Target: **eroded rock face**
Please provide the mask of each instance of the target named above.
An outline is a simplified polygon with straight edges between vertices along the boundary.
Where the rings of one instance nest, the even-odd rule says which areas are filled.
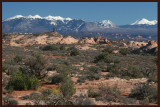
[[[157,54],[158,50],[158,46],[157,42],[152,40],[153,41],[148,41],[148,44],[147,45],[140,48],[134,51],[136,51],[136,53],[146,53],[153,54]]]
[[[78,39],[76,39],[70,36],[66,36],[68,37],[63,37],[61,41],[58,43],[63,44],[74,44],[78,42]]]
[[[96,42],[95,43],[94,38],[90,38],[86,37],[82,39],[79,41],[79,43],[84,44],[95,44]]]
[[[106,38],[108,37],[103,38],[100,36],[99,35],[96,39],[96,43],[100,43],[104,44],[102,43],[107,44],[111,44],[111,42]]]
[[[98,36],[96,40],[96,43],[100,43],[101,37],[102,36]]]
[[[143,42],[131,41],[130,40],[128,46],[134,48],[139,48],[143,46],[145,46],[149,43]]]
[[[119,53],[119,50],[113,50],[112,53],[117,54],[115,53]]]
[[[148,40],[147,48],[150,49],[154,48],[158,46],[157,42],[153,40],[149,41]]]
[[[8,44],[12,46],[24,46],[29,45],[40,44],[44,45],[49,44],[73,44],[78,42],[78,39],[76,39],[70,36],[65,37],[62,35],[56,32],[45,32],[47,33],[35,34],[27,34],[29,33],[25,34],[26,33],[20,34],[10,34],[6,40],[7,40],[7,43],[3,42],[3,43]],[[3,41],[5,41],[4,39]]]

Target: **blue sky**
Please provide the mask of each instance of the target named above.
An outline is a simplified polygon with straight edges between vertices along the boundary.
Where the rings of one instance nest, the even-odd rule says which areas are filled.
[[[116,24],[119,25],[128,24],[132,23],[137,20],[143,18],[145,18],[149,20],[157,20],[157,3],[155,2],[3,2],[2,7],[2,20],[17,15],[21,15],[26,16],[31,15],[35,15],[37,14],[43,17],[50,15],[54,16],[69,17],[73,19],[82,19],[88,21],[93,21],[110,20]]]

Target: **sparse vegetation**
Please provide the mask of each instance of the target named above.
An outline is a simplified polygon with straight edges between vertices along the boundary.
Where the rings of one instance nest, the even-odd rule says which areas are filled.
[[[127,55],[131,53],[128,48],[122,48],[121,47],[120,52],[122,55]]]
[[[14,75],[13,74],[6,88],[10,91],[18,90],[22,90],[37,89],[40,85],[39,81],[35,76],[35,75],[30,76],[30,75],[23,74],[21,71],[17,71]]]
[[[157,103],[158,101],[158,97],[157,92],[158,94],[157,87],[153,86],[155,87],[152,86],[152,87],[148,84],[150,83],[145,83],[147,84],[141,84],[134,89],[132,91],[130,95],[129,96],[129,97],[134,98],[136,98],[138,100],[142,100],[154,103]]]
[[[129,48],[124,48],[124,47],[121,41],[111,41],[111,45],[107,44],[49,44],[45,45],[41,44],[28,45],[23,47],[13,46],[3,44],[2,49],[2,89],[2,94],[3,98],[2,101],[3,105],[15,105],[19,104],[19,98],[23,102],[27,100],[32,102],[26,103],[26,105],[96,105],[100,103],[105,104],[135,105],[136,104],[140,105],[157,104],[158,102],[157,87],[158,79],[157,70],[158,60],[156,55],[145,52],[139,53],[134,53],[135,49]],[[18,98],[14,99],[15,98],[14,94],[19,92],[15,90],[21,90],[20,92],[24,92],[28,91],[27,94]],[[131,92],[129,91],[132,87],[129,86],[133,85],[133,89]],[[54,36],[50,33],[45,33],[50,36]],[[82,50],[86,47],[88,47],[91,49]],[[41,34],[34,34],[34,36],[38,36]],[[30,90],[35,92],[29,94]],[[13,97],[5,96],[7,95],[13,95]],[[16,43],[21,43],[19,39]],[[78,46],[83,46],[79,50]],[[117,53],[114,51],[119,51]],[[100,83],[101,85],[97,87]]]

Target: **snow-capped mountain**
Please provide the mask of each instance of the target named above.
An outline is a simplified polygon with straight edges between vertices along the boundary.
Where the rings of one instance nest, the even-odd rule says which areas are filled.
[[[100,25],[106,28],[113,28],[117,26],[112,22],[109,20],[101,20],[103,21],[99,22]]]
[[[156,21],[148,21],[147,19],[139,20],[134,23],[133,23],[130,25],[126,25],[116,26],[112,21],[108,20],[103,20],[99,22],[90,22],[80,19],[62,18],[64,17],[58,16],[50,16],[42,17],[38,15],[33,15],[35,16],[30,15],[28,16],[16,15],[16,16],[9,18],[3,21],[2,22],[2,32],[7,33],[15,32],[28,33],[35,33],[48,32],[53,31],[53,27],[55,27],[57,32],[61,33],[62,34],[69,34],[73,33],[74,36],[75,32],[77,34],[83,33],[92,34],[98,32],[98,33],[109,34],[125,34],[144,35],[142,34],[149,35],[156,35],[157,33],[157,24],[153,24],[158,22]]]
[[[18,15],[14,16],[3,21],[3,22],[12,20],[17,19],[23,18],[31,20],[40,19],[45,19],[51,21],[50,24],[56,25],[56,21],[58,20],[64,22],[72,20],[71,18],[64,18],[60,16],[52,16],[50,15],[46,17],[42,17],[38,15],[33,16],[31,15],[27,16]]]
[[[109,28],[116,27],[116,25],[112,22],[108,20],[104,20],[100,22],[89,22],[79,19],[72,19],[68,17],[69,18],[64,18],[60,16],[52,16],[50,15],[46,17],[42,17],[38,15],[33,16],[31,15],[27,16],[17,15],[13,17],[7,19],[2,22],[3,30],[3,32],[39,32],[50,31],[54,28],[52,27],[55,26],[57,31],[61,32],[62,31],[66,31],[64,32],[71,31],[96,31],[94,30]]]
[[[154,20],[150,21],[144,18],[143,18],[141,19],[140,19],[131,24],[132,25],[145,25],[143,24],[150,25],[156,25],[157,24],[157,20]]]

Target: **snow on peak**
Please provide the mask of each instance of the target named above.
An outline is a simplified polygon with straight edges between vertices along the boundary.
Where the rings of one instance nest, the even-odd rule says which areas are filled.
[[[55,21],[59,20],[63,22],[66,20],[67,21],[73,20],[70,18],[64,18],[60,16],[52,16],[50,15],[46,17],[42,17],[38,15],[34,15],[34,16],[31,15],[27,16],[17,15],[15,16],[7,19],[4,21],[9,21],[9,20],[21,18],[32,19],[44,19],[52,21],[51,25],[52,23],[53,25],[53,21]]]
[[[131,24],[132,25],[141,25],[142,24],[153,25],[157,24],[157,20],[154,20],[150,21],[144,18],[143,18],[139,20],[138,20]]]
[[[44,17],[44,19],[51,20],[60,20],[64,22],[64,20],[73,20],[70,18],[64,18],[60,16],[54,16],[48,15],[50,16]]]
[[[114,27],[116,27],[116,25],[112,22],[109,20],[102,20],[100,23],[101,25],[107,28]]]
[[[42,19],[42,17],[38,15],[33,16],[31,15],[24,17],[27,18],[38,19],[36,18]]]
[[[4,21],[7,21],[20,18],[25,17],[21,15],[16,15],[16,16],[9,18],[8,18]]]

